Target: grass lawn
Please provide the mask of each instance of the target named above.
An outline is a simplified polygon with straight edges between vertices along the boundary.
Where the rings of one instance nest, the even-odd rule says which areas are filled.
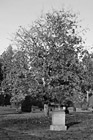
[[[66,124],[68,128],[66,131],[62,131],[58,132],[52,131],[49,130],[51,123],[51,114],[49,118],[48,117],[44,117],[43,113],[34,113],[34,116],[33,113],[25,114],[17,114],[17,116],[16,117],[16,113],[15,116],[14,114],[15,118],[13,116],[9,117],[10,116],[4,114],[4,118],[1,114],[0,123],[0,128],[6,132],[7,132],[8,136],[11,137],[12,140],[20,140],[18,139],[27,140],[63,140],[93,140],[93,113],[91,112],[74,112],[76,113],[71,113],[67,115],[66,116]],[[29,116],[30,117],[26,117],[27,116]],[[19,116],[21,116],[21,117],[18,117]],[[23,116],[25,116],[25,117],[22,117]]]

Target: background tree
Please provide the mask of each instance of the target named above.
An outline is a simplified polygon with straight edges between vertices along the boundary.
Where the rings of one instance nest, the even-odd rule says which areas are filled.
[[[5,93],[10,94],[11,94],[11,84],[10,86],[11,81],[10,83],[11,79],[10,75],[13,65],[12,61],[13,59],[13,55],[14,53],[11,45],[5,50],[7,51],[3,52],[1,56],[2,60],[2,66],[3,80],[1,84],[2,88],[5,92]]]
[[[2,67],[3,65],[2,58],[0,58],[0,87],[3,80],[3,74]]]

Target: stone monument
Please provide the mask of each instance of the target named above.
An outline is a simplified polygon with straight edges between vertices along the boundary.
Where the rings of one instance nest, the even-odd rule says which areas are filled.
[[[48,104],[44,104],[44,112],[45,116],[49,116],[49,109]]]
[[[63,110],[57,110],[59,111],[54,111],[52,115],[52,125],[50,125],[50,130],[56,131],[60,131],[68,129],[67,128],[67,126],[65,126],[65,111]]]

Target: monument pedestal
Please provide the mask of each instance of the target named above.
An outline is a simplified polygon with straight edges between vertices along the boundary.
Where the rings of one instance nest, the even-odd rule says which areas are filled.
[[[67,126],[65,126],[65,112],[62,110],[57,110],[59,111],[54,111],[52,115],[52,125],[50,125],[50,130],[55,131],[60,131],[68,129],[67,128]]]
[[[50,130],[54,131],[58,131],[67,130],[67,126],[59,125],[50,125]]]

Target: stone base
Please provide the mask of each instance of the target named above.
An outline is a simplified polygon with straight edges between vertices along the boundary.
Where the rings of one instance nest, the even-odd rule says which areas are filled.
[[[50,130],[54,131],[58,131],[67,130],[67,126],[61,125],[50,125]]]

